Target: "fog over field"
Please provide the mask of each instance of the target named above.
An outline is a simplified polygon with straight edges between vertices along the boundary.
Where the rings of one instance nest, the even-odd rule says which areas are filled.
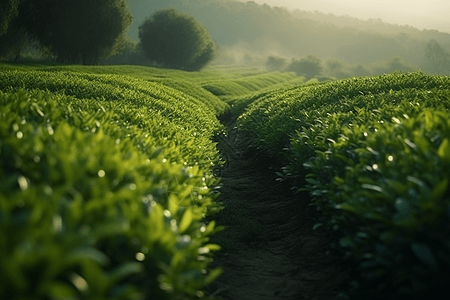
[[[204,57],[215,58],[208,62],[214,65],[233,65],[257,67],[272,71],[293,71],[306,77],[339,78],[382,74],[398,70],[405,72],[421,70],[435,74],[450,75],[450,19],[446,17],[450,11],[450,0],[381,0],[377,1],[359,0],[196,0],[114,0],[121,3],[120,18],[110,14],[106,28],[115,29],[114,25],[119,23],[120,41],[113,38],[107,41],[109,46],[89,55],[72,54],[72,50],[77,48],[79,43],[73,36],[56,29],[65,24],[72,29],[65,32],[89,32],[99,35],[91,40],[99,41],[99,37],[108,37],[104,33],[106,29],[91,31],[101,18],[94,17],[79,24],[71,19],[74,14],[61,3],[52,15],[60,18],[55,20],[47,17],[48,10],[42,9],[39,21],[34,6],[43,7],[56,0],[21,0],[20,14],[13,22],[9,19],[14,18],[14,8],[7,14],[0,8],[0,36],[7,28],[8,34],[0,37],[0,60],[18,60],[25,57],[45,57],[71,63],[140,64],[155,64],[151,59],[144,57],[142,49],[153,49],[153,44],[164,44],[151,39],[146,40],[149,44],[142,40],[144,35],[141,25],[152,20],[155,13],[172,9],[188,16],[200,24],[198,28],[211,40],[199,53]],[[32,35],[51,51],[33,52],[32,38],[26,37],[28,33]],[[182,40],[192,40],[183,35],[175,38],[177,32],[172,34],[164,33],[175,44]],[[301,64],[315,65],[314,72],[298,71]],[[15,0],[4,0],[12,5],[19,2]],[[98,2],[96,9],[101,12],[102,3]],[[76,31],[79,26],[86,26],[87,29]],[[25,24],[28,32],[24,32],[21,24]],[[79,41],[87,40],[79,33]],[[2,22],[2,12],[8,22]],[[183,47],[168,47],[168,49],[180,49]],[[11,24],[10,29],[4,24]]]
[[[337,15],[347,15],[361,19],[381,19],[386,22],[394,24],[405,25],[409,25],[421,29],[435,29],[441,31],[450,33],[450,20],[448,16],[450,12],[450,1],[446,0],[380,0],[376,1],[368,0],[254,0],[257,4],[262,4],[266,3],[271,6],[276,6],[285,7],[292,10],[296,9],[310,11],[319,11],[325,13],[331,13]],[[242,3],[247,1],[240,0]]]
[[[272,57],[271,63],[279,62],[277,67],[271,65],[270,70],[278,69],[295,59],[307,57],[322,66],[322,75],[341,78],[351,76],[374,75],[397,70],[404,71],[416,71],[420,69],[431,73],[448,74],[450,62],[450,21],[447,17],[450,7],[449,0],[418,1],[414,0],[382,0],[378,1],[344,0],[340,1],[322,0],[257,0],[253,1],[235,0],[152,0],[128,0],[134,19],[128,36],[138,41],[138,26],[149,16],[156,11],[166,8],[173,8],[193,15],[208,28],[213,38],[222,51],[218,58],[217,64],[238,64],[262,66]]]

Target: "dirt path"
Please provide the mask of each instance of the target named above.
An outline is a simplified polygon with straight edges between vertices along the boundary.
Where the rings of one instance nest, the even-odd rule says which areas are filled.
[[[230,115],[224,122],[228,128],[228,135],[222,138],[218,146],[227,163],[220,171],[220,175],[223,179],[223,186],[219,200],[223,202],[226,208],[215,217],[218,224],[226,226],[226,230],[216,235],[214,242],[221,244],[223,248],[215,257],[215,264],[223,267],[224,273],[209,289],[210,294],[226,300],[248,300],[305,299],[326,300],[339,299],[339,290],[347,272],[337,256],[329,251],[332,237],[324,231],[311,229],[321,216],[309,205],[308,195],[296,194],[291,191],[289,184],[277,181],[275,170],[270,168],[272,162],[248,150],[249,140],[237,131],[234,126],[234,118]]]

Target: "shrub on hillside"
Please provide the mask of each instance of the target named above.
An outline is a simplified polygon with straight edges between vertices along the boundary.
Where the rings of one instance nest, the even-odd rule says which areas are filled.
[[[419,67],[412,64],[404,60],[400,57],[393,57],[387,60],[372,64],[372,70],[373,74],[378,74],[391,73],[396,71],[409,72],[413,71],[418,69]]]
[[[139,36],[143,53],[148,58],[163,67],[179,69],[190,71],[195,71],[199,70],[212,60],[215,49],[215,44],[207,29],[197,19],[192,16],[179,12],[174,9],[166,9],[158,11],[141,24],[139,28]]]
[[[285,59],[281,57],[269,56],[266,61],[265,64],[266,69],[269,71],[280,71],[285,67],[286,63],[286,59]]]
[[[426,46],[425,53],[425,59],[427,63],[427,68],[434,73],[439,74],[449,74],[450,70],[450,54],[443,48],[440,45],[436,40],[430,40]]]
[[[119,65],[123,64],[130,65],[146,65],[150,66],[151,62],[144,56],[141,50],[138,42],[128,37],[123,44],[123,46],[118,50],[116,54],[109,57],[102,61],[102,64],[111,65]]]
[[[299,60],[293,59],[292,61],[287,68],[288,71],[292,71],[296,73],[297,75],[301,76],[305,76],[311,78],[316,76],[320,74],[322,70],[321,61],[317,56],[313,55],[309,55],[305,57],[304,57]]]

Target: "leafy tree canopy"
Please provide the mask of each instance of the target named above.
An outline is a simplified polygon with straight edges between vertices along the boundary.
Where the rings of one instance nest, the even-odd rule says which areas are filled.
[[[443,74],[447,73],[450,69],[450,54],[444,49],[440,45],[436,40],[430,40],[426,46],[425,53],[425,58],[428,62],[432,71],[438,74]]]
[[[305,57],[304,57],[299,60],[293,60],[287,68],[288,71],[292,71],[296,73],[298,74],[296,75],[302,75],[311,78],[315,76],[319,75],[322,70],[321,62],[320,58],[314,55],[309,55]]]
[[[278,71],[282,70],[285,67],[286,61],[287,60],[281,57],[269,56],[266,61],[265,64],[267,70],[270,71]]]
[[[180,69],[191,71],[201,70],[213,57],[215,49],[215,44],[207,28],[203,25],[194,17],[180,12],[174,9],[164,9],[156,12],[142,23],[139,28],[139,36],[142,49],[146,57],[164,67]]]
[[[8,29],[10,21],[18,14],[18,10],[19,0],[0,0],[0,36],[6,33]]]
[[[126,37],[126,33],[132,22],[133,18],[126,0],[41,0],[37,1],[29,0],[21,0],[20,15],[28,32],[55,53],[61,62],[71,63],[96,64],[102,58],[112,54],[119,45]]]

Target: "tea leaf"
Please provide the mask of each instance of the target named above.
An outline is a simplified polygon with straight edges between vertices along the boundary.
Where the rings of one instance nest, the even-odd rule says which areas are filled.
[[[446,162],[450,162],[450,140],[449,138],[445,138],[442,142],[438,149],[438,154],[440,158]]]
[[[411,243],[411,248],[413,252],[420,261],[425,264],[434,269],[437,269],[438,267],[437,261],[432,251],[426,244],[416,243]]]

